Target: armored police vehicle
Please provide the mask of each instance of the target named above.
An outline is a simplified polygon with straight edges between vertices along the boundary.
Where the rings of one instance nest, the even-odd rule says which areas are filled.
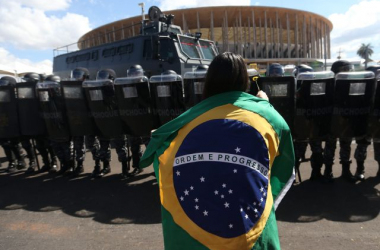
[[[53,74],[60,76],[63,80],[69,78],[72,70],[79,67],[87,68],[90,72],[90,78],[94,79],[97,71],[101,69],[113,69],[118,77],[126,76],[128,68],[134,64],[138,64],[142,66],[145,71],[146,76],[158,75],[167,70],[173,70],[178,74],[183,76],[187,72],[194,71],[197,66],[202,64],[209,65],[212,60],[218,53],[217,49],[213,41],[201,39],[201,33],[191,34],[184,35],[180,27],[173,24],[174,15],[166,15],[162,13],[158,7],[152,6],[149,10],[149,20],[144,20],[141,24],[140,34],[136,36],[122,40],[72,52],[67,54],[59,55],[54,58],[53,69]]]

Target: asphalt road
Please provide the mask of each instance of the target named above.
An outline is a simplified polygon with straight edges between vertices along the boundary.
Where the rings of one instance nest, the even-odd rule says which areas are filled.
[[[27,175],[22,171],[11,174],[5,173],[6,163],[0,169],[0,250],[38,250],[97,249],[162,250],[163,246],[158,187],[151,167],[132,179],[122,180],[120,176],[121,168],[113,148],[112,173],[100,179],[93,179],[89,177],[93,167],[93,162],[88,151],[85,163],[85,172],[78,177],[72,178],[53,175],[47,173]],[[371,144],[368,151],[368,158],[366,162],[366,181],[353,184],[339,178],[341,168],[339,164],[334,164],[335,183],[327,184],[308,180],[310,173],[310,163],[306,162],[301,165],[302,182],[295,183],[277,210],[277,217],[282,250],[312,250],[316,249],[333,250],[373,250],[380,249],[380,178],[375,177],[378,166],[373,157],[373,149]],[[2,150],[0,150],[0,161],[5,161]],[[308,148],[307,156],[311,155]],[[336,156],[338,160],[338,146]],[[356,168],[354,163],[351,168]]]

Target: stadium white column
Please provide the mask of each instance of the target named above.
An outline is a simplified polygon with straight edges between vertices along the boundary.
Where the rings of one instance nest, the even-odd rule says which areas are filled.
[[[291,52],[290,36],[290,26],[289,15],[290,14],[286,13],[287,29],[287,54],[289,55],[287,55],[289,59],[291,57],[291,53],[290,50]]]
[[[257,50],[256,35],[256,28],[255,15],[253,9],[252,12],[252,18],[253,24],[252,22],[253,32],[253,45],[254,43],[253,48],[254,51],[253,54],[254,52],[253,57],[256,58],[257,58]]]
[[[265,35],[265,50],[266,58],[268,58],[268,44],[267,29],[267,13],[265,9],[264,14],[265,21],[264,23],[265,27],[264,29],[265,33],[264,31]]]

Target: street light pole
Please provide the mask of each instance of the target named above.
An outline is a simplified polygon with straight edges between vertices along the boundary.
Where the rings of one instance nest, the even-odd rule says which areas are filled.
[[[145,18],[144,9],[145,4],[143,3],[141,3],[137,4],[141,7],[142,11],[142,15],[141,28],[141,34],[144,35],[144,22]]]
[[[137,4],[141,7],[142,11],[142,21],[143,23],[145,19],[144,8],[145,4],[143,3],[142,3]]]

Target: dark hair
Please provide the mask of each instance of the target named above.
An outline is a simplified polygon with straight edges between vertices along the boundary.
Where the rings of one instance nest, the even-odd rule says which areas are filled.
[[[243,58],[239,55],[234,54],[230,52],[226,52],[218,55],[214,58],[209,67],[206,76],[204,89],[203,93],[203,97],[205,98],[222,93],[232,91],[246,91],[248,86],[248,75],[246,66]]]

